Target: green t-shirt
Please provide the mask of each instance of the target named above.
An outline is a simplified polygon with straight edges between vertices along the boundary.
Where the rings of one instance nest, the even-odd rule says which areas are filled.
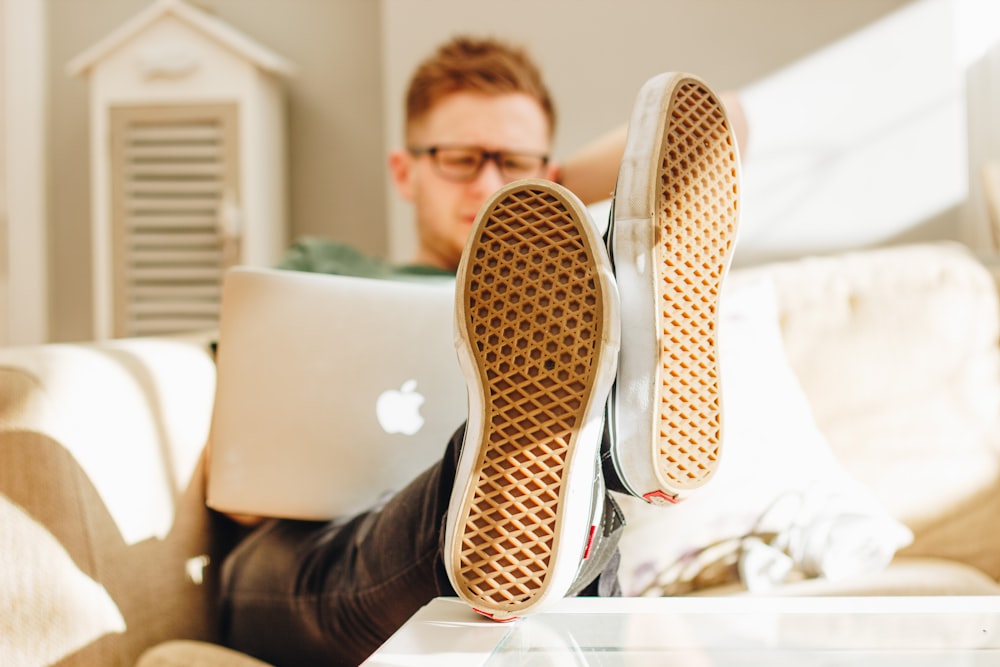
[[[431,278],[454,278],[454,273],[439,268],[419,265],[395,265],[380,259],[367,256],[351,246],[319,238],[305,238],[295,242],[276,267],[281,269],[362,277],[401,280],[417,280]]]

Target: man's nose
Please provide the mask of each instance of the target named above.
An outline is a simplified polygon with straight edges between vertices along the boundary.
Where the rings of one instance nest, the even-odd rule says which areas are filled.
[[[472,187],[478,192],[482,192],[484,197],[491,195],[507,183],[501,172],[496,160],[487,158],[471,183]]]

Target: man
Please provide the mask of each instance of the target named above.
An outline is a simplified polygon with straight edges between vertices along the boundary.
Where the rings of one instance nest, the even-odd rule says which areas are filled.
[[[526,53],[497,41],[460,38],[441,46],[412,76],[405,99],[405,146],[390,152],[389,173],[400,196],[414,205],[418,246],[411,263],[397,267],[359,254],[355,249],[322,239],[297,240],[281,263],[282,268],[319,272],[392,277],[454,274],[473,218],[484,201],[502,185],[519,177],[538,177],[558,181],[588,205],[610,198],[614,189],[626,139],[626,125],[622,125],[578,151],[561,164],[549,158],[557,120],[554,104],[539,72]],[[485,163],[468,182],[440,177],[435,165],[444,157],[418,150],[446,140],[476,146],[495,144],[545,158],[543,165],[523,165],[523,169],[505,174]],[[745,146],[748,132],[737,95],[721,94],[739,146]],[[478,137],[488,130],[495,133],[485,145]],[[499,116],[502,128],[485,115]],[[517,111],[516,123],[505,111]],[[451,155],[452,159],[481,159]]]
[[[618,595],[616,546],[623,519],[607,488],[664,503],[674,503],[709,479],[718,461],[720,422],[714,327],[718,292],[735,236],[738,165],[733,128],[719,99],[696,77],[669,74],[650,81],[641,92],[628,132],[561,168],[549,159],[555,119],[552,102],[537,70],[524,53],[496,41],[457,38],[419,66],[407,94],[406,146],[390,154],[390,168],[397,190],[415,206],[419,247],[413,266],[392,267],[330,245],[297,245],[285,267],[391,277],[456,273],[461,364],[470,386],[470,418],[448,443],[442,459],[379,508],[341,522],[267,521],[250,534],[226,561],[223,586],[224,631],[231,646],[276,664],[358,664],[421,606],[437,595],[458,595],[486,616],[502,620],[537,611],[567,594]],[[614,218],[605,247],[572,188],[596,192],[611,171],[618,171]]]

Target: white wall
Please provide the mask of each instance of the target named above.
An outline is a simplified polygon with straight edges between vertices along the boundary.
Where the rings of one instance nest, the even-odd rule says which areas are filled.
[[[970,34],[971,25],[992,25],[1000,31],[994,0],[919,0],[843,39],[744,88],[744,98],[753,132],[745,183],[744,221],[739,247],[744,259],[763,259],[928,238],[958,238],[978,248],[977,236],[959,223],[969,187],[965,70],[986,36]]]
[[[7,324],[10,316],[9,307],[9,258],[6,161],[7,152],[6,129],[6,99],[6,65],[8,58],[4,48],[0,48],[0,345],[6,345],[9,339]],[[3,44],[7,43],[6,32],[6,0],[0,0],[0,34],[3,38]]]
[[[47,340],[49,327],[48,298],[47,160],[45,72],[46,68],[45,5],[35,0],[0,0],[0,86],[3,90],[0,102],[0,158],[4,163],[0,173],[0,259],[0,344],[30,344]]]
[[[1000,237],[991,229],[984,191],[983,168],[987,162],[1000,163],[1000,3],[993,0],[961,0],[957,26],[960,37],[959,61],[969,63],[966,79],[967,119],[970,139],[968,151],[969,198],[962,212],[962,235],[986,257],[995,262],[1000,256]],[[1000,191],[993,194],[1000,197]]]

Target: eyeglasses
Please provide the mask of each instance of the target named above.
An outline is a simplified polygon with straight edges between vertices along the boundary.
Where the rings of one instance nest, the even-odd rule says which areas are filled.
[[[439,174],[449,180],[456,182],[469,182],[475,179],[489,160],[495,162],[502,177],[508,181],[538,176],[549,160],[549,155],[510,151],[490,151],[474,146],[431,146],[429,147],[409,147],[409,151],[413,156],[428,155]]]

